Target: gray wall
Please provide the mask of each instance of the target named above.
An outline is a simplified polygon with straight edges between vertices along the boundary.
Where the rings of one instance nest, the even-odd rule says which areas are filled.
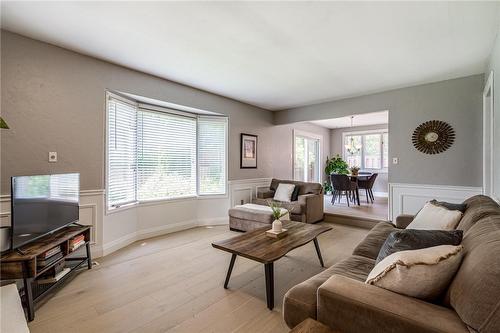
[[[500,29],[499,29],[491,55],[487,73],[484,80],[488,80],[489,71],[493,71],[494,79],[493,78],[494,84],[493,83],[494,90],[494,137],[494,148],[493,157],[494,161],[493,180],[493,194],[497,200],[500,200]]]
[[[343,152],[343,148],[342,135],[344,132],[363,131],[375,130],[388,128],[388,124],[381,124],[383,125],[359,126],[350,128],[346,128],[332,129],[330,133],[331,142],[330,145],[330,156],[338,155],[342,156]],[[379,173],[376,180],[373,189],[374,192],[388,193],[388,172],[385,173]],[[390,151],[390,145],[389,148]]]
[[[397,183],[434,184],[447,185],[482,186],[482,102],[483,74],[467,77],[389,91],[381,93],[346,99],[275,112],[275,123],[280,124],[325,119],[385,110],[389,110],[389,136],[390,158],[399,156],[399,165],[390,164],[389,181]],[[418,152],[411,143],[412,132],[421,123],[433,119],[442,120],[451,124],[457,133],[454,145],[445,152],[437,155],[428,155]]]
[[[284,179],[293,179],[293,159],[292,155],[293,147],[293,129],[315,134],[322,137],[321,144],[321,174],[323,178],[326,156],[330,155],[330,130],[326,128],[309,123],[295,123],[295,124],[276,126],[273,129],[274,140],[273,141],[273,173],[274,177]]]
[[[229,161],[229,179],[271,177],[273,172],[272,158],[273,120],[272,112],[149,75],[8,32],[1,31],[1,107],[2,115],[12,129],[1,131],[1,193],[9,193],[9,176],[77,171],[81,173],[81,189],[104,189],[104,136],[105,89],[122,91],[183,105],[226,114],[230,117]],[[239,136],[241,132],[259,135],[258,160],[258,169],[239,169]],[[48,151],[58,151],[58,163],[47,163]]]

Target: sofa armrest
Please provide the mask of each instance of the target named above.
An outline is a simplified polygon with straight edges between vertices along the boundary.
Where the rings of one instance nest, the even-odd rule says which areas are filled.
[[[334,275],[318,288],[318,300],[317,319],[332,328],[344,332],[431,332],[442,332],[469,333],[467,327],[453,310],[428,302],[389,291],[376,286],[366,284],[363,282],[338,275]]]
[[[414,215],[406,214],[402,214],[398,216],[397,216],[394,224],[395,224],[396,227],[400,229],[405,229],[413,220],[415,216]]]
[[[275,194],[276,193],[272,190],[269,189],[265,190],[258,190],[257,194],[257,198],[262,199],[264,199],[273,198]]]
[[[324,197],[322,193],[320,194],[306,194],[298,196],[298,201],[300,205],[305,205],[306,223],[314,223],[323,220],[324,216]]]
[[[22,304],[16,284],[11,284],[0,287],[0,316],[2,319],[0,327],[0,331],[5,332],[29,333],[29,329],[26,320]]]

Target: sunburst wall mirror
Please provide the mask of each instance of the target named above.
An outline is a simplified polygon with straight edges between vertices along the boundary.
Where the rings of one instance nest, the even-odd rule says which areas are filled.
[[[455,131],[448,123],[438,120],[432,120],[420,124],[414,131],[412,137],[412,142],[415,148],[421,152],[427,154],[438,154],[445,151],[451,147],[455,139]]]

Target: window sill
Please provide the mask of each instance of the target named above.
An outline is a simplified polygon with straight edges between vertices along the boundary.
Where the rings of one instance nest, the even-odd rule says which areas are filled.
[[[189,196],[179,197],[168,199],[156,199],[144,201],[140,201],[133,203],[127,204],[116,208],[112,208],[106,207],[106,215],[110,215],[116,213],[122,212],[132,208],[144,206],[144,207],[149,206],[161,205],[164,204],[181,202],[202,200],[217,199],[225,199],[229,198],[228,194],[212,195],[193,195]]]

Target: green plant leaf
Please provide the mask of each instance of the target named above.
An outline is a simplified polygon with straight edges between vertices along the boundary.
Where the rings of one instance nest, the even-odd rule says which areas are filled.
[[[5,121],[4,121],[2,117],[0,117],[0,128],[3,129],[9,129],[9,127]]]

